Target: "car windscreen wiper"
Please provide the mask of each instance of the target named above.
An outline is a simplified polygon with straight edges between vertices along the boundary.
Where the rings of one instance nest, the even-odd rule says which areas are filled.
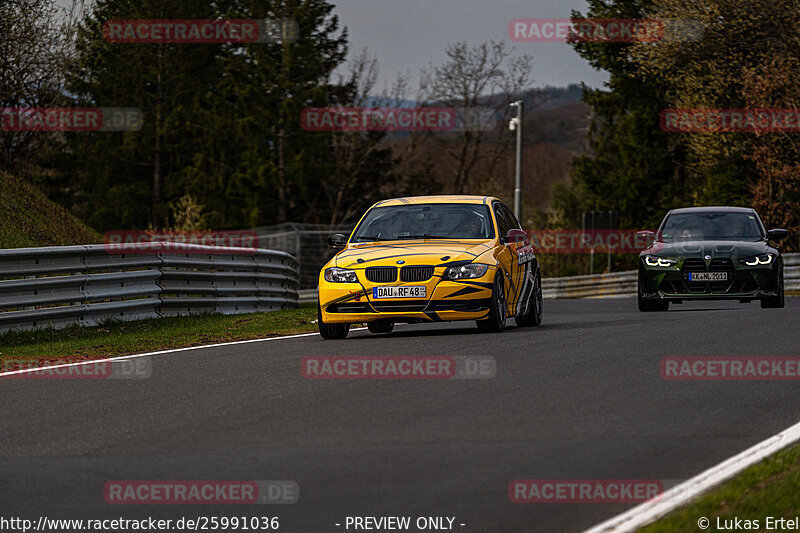
[[[395,237],[397,240],[410,239],[450,239],[451,237],[440,236],[427,234],[422,234],[420,235],[404,235]]]

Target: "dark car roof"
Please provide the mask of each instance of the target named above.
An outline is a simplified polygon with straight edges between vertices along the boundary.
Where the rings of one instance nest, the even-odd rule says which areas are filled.
[[[684,213],[709,212],[735,212],[752,213],[755,211],[751,208],[719,206],[710,206],[708,207],[693,207],[674,209],[668,212],[671,213],[677,214]]]

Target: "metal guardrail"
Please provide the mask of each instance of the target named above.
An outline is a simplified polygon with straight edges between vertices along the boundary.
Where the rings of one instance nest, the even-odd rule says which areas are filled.
[[[594,298],[636,296],[637,292],[637,271],[626,271],[614,273],[556,278],[542,278],[543,297],[548,299],[571,298]],[[786,290],[800,290],[800,253],[784,254],[784,285]],[[301,303],[317,301],[316,289],[299,291],[299,299]]]
[[[0,250],[0,331],[46,327],[63,327],[71,324],[94,325],[108,319],[128,320],[208,313],[232,314],[269,311],[296,306],[298,302],[298,272],[295,258],[284,252],[264,249],[250,250],[175,243],[138,243],[133,250],[131,245],[90,245]]]

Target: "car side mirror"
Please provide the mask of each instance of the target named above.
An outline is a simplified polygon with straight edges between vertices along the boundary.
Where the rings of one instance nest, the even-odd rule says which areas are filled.
[[[528,236],[526,232],[520,229],[509,229],[506,235],[502,240],[504,244],[513,243],[523,246],[528,244]]]
[[[769,239],[776,240],[785,239],[788,235],[788,230],[781,228],[774,228],[767,231],[767,235]]]
[[[346,242],[347,238],[344,234],[332,234],[328,239],[328,244],[331,248],[338,249],[342,249],[346,246]]]
[[[655,239],[655,232],[648,230],[644,230],[642,231],[637,231],[636,236],[638,241],[645,241],[647,248]]]

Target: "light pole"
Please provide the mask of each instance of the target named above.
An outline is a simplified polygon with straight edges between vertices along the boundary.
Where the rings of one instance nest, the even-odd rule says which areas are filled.
[[[522,142],[522,125],[523,103],[521,99],[510,104],[510,106],[515,106],[517,109],[517,116],[510,121],[509,128],[512,132],[516,130],[516,171],[514,197],[514,214],[521,223],[521,176]]]

